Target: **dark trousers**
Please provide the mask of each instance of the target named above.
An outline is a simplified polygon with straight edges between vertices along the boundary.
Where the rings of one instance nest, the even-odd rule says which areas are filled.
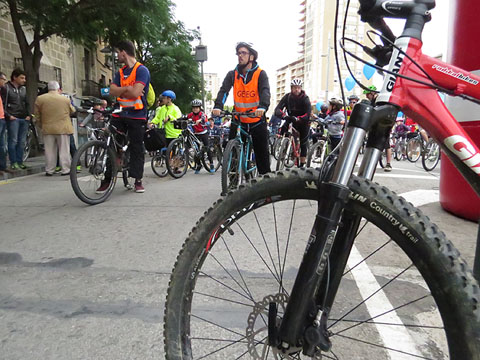
[[[128,133],[130,155],[129,172],[129,176],[135,179],[141,180],[143,177],[145,157],[143,142],[146,126],[146,120],[139,119],[119,118],[115,118],[110,122],[114,126],[121,132]]]
[[[209,144],[209,137],[208,133],[203,133],[205,134],[195,134],[196,137],[202,142],[205,147],[207,152],[207,156],[210,164],[214,163],[213,162],[211,150]],[[197,164],[197,168],[201,168],[202,164],[201,166],[200,160]]]
[[[268,144],[268,140],[269,134],[266,122],[262,119],[260,122],[248,124],[242,122],[242,128],[249,133],[252,137],[253,145],[255,156],[256,163],[259,174],[264,174],[271,171],[270,168],[270,157]],[[232,122],[230,127],[229,140],[233,139],[236,137],[238,125]]]

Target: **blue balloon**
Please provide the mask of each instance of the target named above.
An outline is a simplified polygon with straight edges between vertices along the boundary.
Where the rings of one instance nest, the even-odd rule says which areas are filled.
[[[404,116],[403,112],[399,111],[397,114],[397,118],[403,117]]]
[[[348,76],[345,80],[345,85],[348,91],[350,91],[354,88],[356,83],[352,76]]]
[[[376,70],[376,69],[371,66],[367,64],[365,64],[363,68],[363,73],[367,80],[370,80],[374,74]]]
[[[319,112],[321,109],[321,105],[322,107],[323,103],[322,101],[318,102],[316,104],[316,108]]]

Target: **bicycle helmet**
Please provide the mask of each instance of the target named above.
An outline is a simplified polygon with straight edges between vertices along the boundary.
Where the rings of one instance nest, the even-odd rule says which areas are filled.
[[[321,110],[322,112],[326,112],[328,109],[328,105],[326,104],[322,104],[321,106]]]
[[[191,107],[202,107],[202,101],[199,99],[194,99],[191,103]]]
[[[236,46],[236,52],[238,52],[238,49],[242,47],[243,47],[247,48],[250,53],[250,54],[254,56],[254,61],[256,61],[258,57],[258,52],[253,48],[253,44],[246,42],[238,42]]]
[[[331,98],[329,101],[329,103],[338,107],[339,108],[343,107],[343,100],[338,98]]]
[[[164,97],[168,97],[172,99],[172,101],[176,99],[176,97],[175,93],[171,90],[165,90],[161,95]]]
[[[368,94],[374,92],[378,91],[377,90],[376,86],[374,85],[372,85],[368,87],[368,90],[363,90],[363,94]]]
[[[359,101],[359,97],[356,95],[350,95],[348,98],[349,101],[355,100]]]
[[[294,86],[302,86],[303,84],[303,80],[299,78],[295,78],[291,80],[291,84],[289,85]]]

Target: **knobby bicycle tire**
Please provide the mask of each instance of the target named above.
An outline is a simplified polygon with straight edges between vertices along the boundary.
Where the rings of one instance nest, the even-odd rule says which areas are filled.
[[[316,213],[318,171],[301,169],[265,175],[216,202],[200,219],[187,238],[177,258],[168,287],[164,320],[164,341],[166,356],[168,360],[245,358],[254,359],[285,359],[267,345],[266,325],[269,303],[276,302],[281,317],[299,264],[307,241],[297,234],[304,229],[295,223],[303,219],[302,214],[308,212]],[[331,352],[323,353],[329,359],[387,359],[387,353],[409,355],[399,348],[404,342],[390,335],[393,346],[383,345],[380,329],[395,331],[401,328],[416,341],[412,358],[441,359],[458,359],[480,359],[480,315],[478,286],[458,252],[439,229],[419,210],[386,188],[365,179],[353,177],[349,186],[352,192],[346,209],[368,221],[359,228],[358,237],[365,236],[365,242],[355,242],[350,257],[354,259],[345,272],[328,323],[332,345]],[[375,278],[382,284],[380,292],[371,290],[356,303],[362,280],[354,275],[358,271],[363,275],[367,272],[362,266],[376,272]],[[391,299],[393,310],[384,313],[373,304],[373,314],[368,312],[368,304],[383,292]],[[291,265],[281,264],[288,251],[278,246],[280,240],[296,249],[288,254],[296,257]],[[371,245],[375,252],[358,260],[358,255]],[[300,349],[293,349],[292,358],[304,359]],[[270,239],[277,242],[277,248],[265,246]],[[387,318],[397,313],[401,324]],[[376,255],[391,246],[387,257]],[[281,218],[280,212],[292,215],[291,220]],[[274,224],[275,231],[263,231]],[[310,230],[307,226],[304,232],[308,238]],[[431,321],[433,326],[423,323]]]
[[[273,153],[272,155],[274,156],[275,160],[278,160],[280,148],[282,143],[283,137],[277,137],[275,140],[273,147]]]
[[[167,166],[168,172],[172,177],[176,178],[180,178],[184,176],[189,166],[189,151],[184,146],[183,140],[181,138],[177,138],[170,143],[167,148],[166,156],[167,160],[166,164]]]
[[[423,168],[427,171],[431,171],[434,170],[438,163],[440,159],[440,148],[438,144],[432,139],[430,139],[425,147],[425,148],[422,154],[422,164]]]
[[[228,191],[232,190],[238,187],[241,181],[240,177],[242,176],[241,171],[239,173],[239,163],[241,155],[241,146],[238,140],[233,139],[228,142],[223,154],[222,165],[222,171],[221,182],[222,190],[221,194],[224,195],[228,193]]]
[[[166,166],[166,164],[165,151],[163,154],[159,154],[158,152],[152,157],[151,162],[151,167],[154,174],[162,178],[168,175],[168,170]]]
[[[116,155],[112,148],[108,147],[105,141],[94,140],[83,144],[77,151],[74,156],[71,163],[70,180],[74,192],[81,201],[91,205],[95,205],[106,201],[111,194],[115,186],[117,178]],[[100,186],[105,178],[110,178],[109,186],[104,192],[98,193],[96,191]],[[107,166],[103,167],[103,162],[104,156],[108,156],[105,160]],[[75,171],[80,164],[81,170]],[[86,162],[87,157],[89,162]]]

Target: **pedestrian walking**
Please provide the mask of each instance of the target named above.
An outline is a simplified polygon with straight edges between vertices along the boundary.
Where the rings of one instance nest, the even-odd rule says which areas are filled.
[[[70,117],[75,111],[68,98],[61,95],[59,83],[51,80],[48,84],[48,93],[37,97],[34,108],[37,121],[39,127],[42,131],[44,138],[46,167],[46,176],[52,176],[55,170],[57,159],[57,150],[60,161],[61,171],[61,175],[68,175],[70,172],[71,160],[70,151],[70,136],[73,132],[73,128]]]
[[[23,157],[26,139],[30,121],[31,121],[31,112],[27,97],[25,84],[26,82],[26,73],[20,69],[14,69],[11,75],[11,80],[6,83],[1,89],[1,96],[3,101],[7,132],[8,152],[12,170],[25,169],[28,167],[23,162]]]

